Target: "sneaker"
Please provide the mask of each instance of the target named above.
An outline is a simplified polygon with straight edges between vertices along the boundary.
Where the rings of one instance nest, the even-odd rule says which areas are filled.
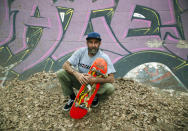
[[[70,110],[70,109],[72,106],[74,102],[74,100],[70,99],[69,100],[64,107],[64,111],[66,111]]]
[[[97,107],[99,103],[97,96],[96,95],[93,101],[91,106],[93,107]]]

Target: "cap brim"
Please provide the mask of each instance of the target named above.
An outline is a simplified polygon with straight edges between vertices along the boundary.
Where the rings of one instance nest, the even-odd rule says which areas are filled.
[[[86,40],[92,39],[96,39],[100,41],[103,39],[100,38],[88,37],[87,36]]]

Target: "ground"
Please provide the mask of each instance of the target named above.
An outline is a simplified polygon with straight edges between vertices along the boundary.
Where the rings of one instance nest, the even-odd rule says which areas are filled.
[[[116,88],[115,92],[107,99],[101,100],[99,106],[93,109],[83,118],[79,120],[75,120],[70,117],[68,112],[63,111],[63,107],[67,100],[62,94],[61,88],[57,79],[55,73],[47,73],[43,72],[41,73],[37,73],[32,76],[26,81],[21,81],[16,79],[6,82],[4,87],[0,87],[0,130],[49,130],[87,130],[96,130],[107,131],[112,130],[145,131],[157,130],[166,131],[184,131],[188,130],[188,94],[183,92],[177,92],[175,91],[171,92],[146,86],[129,79],[124,79],[122,78],[116,79],[114,85]]]

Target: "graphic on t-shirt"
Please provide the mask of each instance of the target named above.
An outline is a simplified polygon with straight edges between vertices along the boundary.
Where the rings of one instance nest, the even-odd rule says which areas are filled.
[[[77,65],[83,68],[90,69],[91,66],[84,64],[80,63]]]

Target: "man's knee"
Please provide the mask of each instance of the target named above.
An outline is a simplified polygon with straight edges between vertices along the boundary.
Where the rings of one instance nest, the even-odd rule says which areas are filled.
[[[106,93],[107,95],[111,95],[115,90],[115,86],[114,88],[113,84],[109,83],[106,83],[106,89],[107,87]]]
[[[57,71],[56,74],[56,75],[58,78],[61,77],[62,74],[64,69],[61,69]]]
[[[68,74],[64,69],[60,69],[60,70],[56,72],[56,75],[58,79],[67,79],[68,78]]]
[[[104,91],[100,92],[103,93],[100,95],[104,94],[108,96],[110,95],[114,92],[115,88],[113,85],[114,84],[109,83],[105,83],[102,88],[104,88]]]

